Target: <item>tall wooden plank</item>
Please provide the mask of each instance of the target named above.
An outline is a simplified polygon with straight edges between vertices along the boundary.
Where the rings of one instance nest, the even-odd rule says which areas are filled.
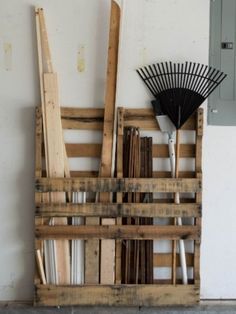
[[[123,108],[118,108],[117,119],[117,147],[116,149],[117,153],[116,157],[117,161],[117,165],[116,170],[117,174],[117,178],[122,178],[123,176],[123,129],[124,115]],[[116,244],[116,249],[115,270],[115,283],[117,284],[121,284],[121,261],[122,241],[117,239]],[[123,201],[123,193],[117,193],[116,195],[116,199],[117,203],[122,203]],[[115,220],[117,225],[122,225],[122,219],[123,218],[119,217]]]
[[[120,9],[117,3],[112,0],[111,5],[110,30],[109,37],[108,59],[107,70],[106,92],[105,97],[104,119],[103,134],[100,175],[102,177],[109,177],[113,176],[112,172],[113,154],[114,125],[115,115],[116,84],[117,76],[118,55],[119,41],[120,15]],[[115,240],[101,240],[101,249],[100,282],[102,284],[110,284],[114,283],[115,267]],[[108,193],[102,193],[100,196],[100,202],[111,202],[111,195]],[[115,224],[115,219],[106,219],[102,219],[102,224],[106,225]]]
[[[49,178],[63,178],[65,173],[64,152],[64,145],[60,115],[60,109],[58,95],[58,90],[57,75],[54,73],[45,73],[43,77],[44,82],[45,112],[45,123],[47,127],[47,143],[48,159],[47,163],[48,165],[47,174]],[[69,242],[65,240],[61,240],[55,242],[56,250],[56,257],[58,281],[59,284],[70,284],[70,277]],[[50,193],[51,202],[59,203],[57,202],[66,203],[66,194],[61,192]],[[67,218],[54,218],[53,223],[57,225],[67,225]]]
[[[69,177],[69,172],[66,157],[62,131],[61,116],[59,102],[57,77],[55,73],[53,73],[53,68],[51,55],[47,33],[43,9],[35,9],[36,17],[36,25],[37,39],[39,74],[43,122],[44,138],[46,171],[48,178],[59,177],[63,178],[65,174]],[[53,245],[54,252],[51,252],[55,259],[56,276],[55,281],[59,284],[68,284],[70,280],[69,242],[65,240],[48,243]],[[65,193],[61,192],[51,193],[49,196],[51,202],[60,202],[62,203],[66,201]],[[63,225],[67,224],[67,218],[55,218],[50,221],[51,224]]]
[[[198,109],[196,118],[197,122],[196,135],[196,151],[195,164],[196,178],[202,179],[202,147],[203,125],[203,109],[201,108],[199,109]],[[199,240],[194,241],[194,285],[200,289],[200,247],[201,239]],[[200,192],[196,193],[196,203],[201,204],[202,202],[202,194],[203,193]],[[199,218],[195,218],[195,224],[201,231],[201,217],[197,217]]]

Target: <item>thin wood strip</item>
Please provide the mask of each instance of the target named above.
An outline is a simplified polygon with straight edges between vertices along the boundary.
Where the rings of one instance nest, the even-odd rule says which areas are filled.
[[[153,258],[153,266],[156,267],[172,267],[172,254],[170,253],[154,253]],[[186,262],[188,267],[193,267],[194,263],[194,254],[192,253],[186,253]],[[176,254],[176,266],[179,267],[181,266],[180,261],[180,255],[178,254]]]
[[[204,123],[203,118],[204,118],[203,113],[203,109],[200,108],[197,113],[197,121],[196,142],[196,154],[195,163],[196,177],[202,179],[202,145],[203,127]],[[200,288],[200,251],[201,237],[198,241],[194,241],[194,282],[196,286]],[[195,198],[200,204],[202,201],[202,193],[200,192],[195,194]],[[195,218],[195,224],[201,231],[201,222],[202,224],[201,218]]]
[[[41,283],[45,285],[46,283],[46,278],[44,270],[43,262],[40,250],[38,249],[35,251],[36,261],[38,269],[40,275]]]
[[[109,178],[37,178],[35,184],[36,192],[58,192],[62,191],[67,192],[75,191],[96,192],[141,192],[145,193],[150,192],[191,192],[195,193],[201,191],[201,179],[193,178],[184,179],[152,178]]]
[[[43,135],[42,134],[42,117],[41,108],[37,106],[35,113],[35,126],[36,124],[35,131],[35,177],[39,177],[38,178],[42,176],[42,158],[41,154],[42,140]],[[41,282],[45,283],[47,283],[42,281],[44,280],[43,275],[44,271],[41,271],[41,265],[38,265],[38,271],[35,272],[35,275],[34,280],[35,284],[39,284],[40,282],[40,276],[41,278]],[[40,256],[43,256],[43,241],[36,239],[35,240],[35,250],[40,252]],[[35,203],[41,203],[42,201],[43,195],[38,193],[35,193]],[[43,224],[43,220],[42,218],[37,220],[38,225],[39,224]],[[37,256],[36,254],[36,258],[37,260]],[[37,262],[40,263],[40,261]]]
[[[122,178],[123,176],[123,118],[124,120],[123,113],[123,108],[118,108],[117,111],[117,152],[116,156],[117,160],[116,172],[117,178]],[[115,283],[117,284],[121,284],[121,279],[122,273],[121,275],[122,270],[121,266],[122,260],[122,241],[120,240],[116,240],[116,246],[115,267]],[[116,195],[116,199],[117,203],[124,203],[123,202],[123,193],[117,193]],[[122,225],[122,217],[121,219],[120,217],[116,219],[116,224],[118,225]],[[116,214],[118,214],[118,210],[116,208],[115,210]],[[111,212],[110,209],[107,213],[107,214]],[[118,204],[117,205],[118,208]]]
[[[170,240],[183,238],[186,239],[193,239],[198,240],[200,235],[200,229],[196,226],[159,226],[148,225],[150,226],[142,225],[121,225],[97,225],[99,226],[81,225],[77,226],[65,225],[58,226],[38,225],[35,231],[36,237],[44,239],[78,239],[76,238],[85,239],[95,238],[104,239],[135,239],[139,240],[164,239],[170,239]]]
[[[60,286],[38,285],[36,287],[36,292],[35,305],[40,306],[56,306],[87,305],[91,306],[96,305],[119,306],[153,306],[176,305],[189,305],[196,304],[199,300],[199,289],[196,289],[194,285],[179,285],[175,286],[169,285],[115,285],[107,286],[109,285],[96,286],[92,285],[82,286]]]
[[[175,162],[175,178],[178,178],[179,172],[179,165],[180,159],[179,161],[180,153],[180,132],[177,128],[176,133],[176,148],[175,153],[176,151]],[[176,240],[173,240],[172,245],[172,284],[175,285],[176,283],[176,260],[177,248],[177,244]],[[175,203],[179,203],[179,193],[175,193],[174,197],[175,199]],[[177,218],[173,218],[173,223],[175,226],[177,222]]]

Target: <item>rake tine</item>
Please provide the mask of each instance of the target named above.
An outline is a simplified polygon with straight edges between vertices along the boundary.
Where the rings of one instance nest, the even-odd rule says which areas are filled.
[[[200,90],[200,94],[203,95],[213,86],[217,83],[217,79],[220,75],[220,72],[214,69],[215,70],[211,72],[210,76],[206,79],[205,83]]]
[[[207,90],[209,86],[209,85],[213,83],[214,85],[214,82],[215,76],[216,78],[219,72],[218,70],[214,69],[213,70],[206,79],[202,85],[199,91],[199,92],[202,96],[203,92],[203,91]]]
[[[149,66],[150,71],[152,74],[153,80],[156,87],[156,89],[158,92],[159,94],[161,91],[161,89],[159,85],[159,81],[157,79],[153,70],[153,66]]]
[[[168,88],[168,86],[166,82],[164,73],[163,72],[163,63],[161,63],[161,67],[159,64],[157,64],[160,74],[162,78],[165,89],[166,91]]]
[[[193,85],[192,88],[194,90],[196,90],[196,88],[198,81],[202,74],[202,71],[204,74],[204,70],[202,69],[204,69],[204,65],[202,64],[199,71],[197,77],[196,75],[196,80],[195,80]],[[200,67],[200,64],[199,65]]]
[[[168,77],[168,73],[167,69],[164,62],[163,64],[162,62],[162,68],[165,81],[167,88],[168,89],[170,89]]]
[[[221,76],[219,80],[215,86],[211,88],[205,96],[206,99],[220,84],[227,76],[227,74],[225,74],[222,72],[221,71]]]
[[[146,75],[142,68],[141,68],[137,70],[137,72],[141,78],[145,83],[149,90],[154,96],[155,94],[155,90],[153,90],[148,81],[146,77]]]
[[[218,82],[221,77],[221,76],[223,73],[219,71],[217,71],[216,75],[211,79],[208,86],[202,91],[202,95],[206,95],[210,89],[211,90],[213,87],[213,91]]]
[[[189,88],[192,89],[192,87],[196,78],[197,78],[198,72],[198,71],[200,64],[198,63],[194,63],[194,72],[192,74],[192,78]]]
[[[200,83],[197,91],[200,95],[201,94],[201,90],[202,90],[206,87],[204,86],[208,86],[209,79],[213,76],[216,71],[217,70],[210,67],[207,74],[203,77],[201,79],[201,85]]]
[[[158,92],[156,90],[155,83],[154,85],[153,79],[154,79],[152,75],[149,71],[149,67],[145,66],[144,69],[145,71],[148,75],[148,80],[149,84],[153,87],[152,88],[155,92],[154,96],[155,95],[156,96]]]
[[[157,66],[155,63],[153,66],[156,73],[156,78],[161,78],[158,72]],[[161,79],[159,79],[159,82],[161,87],[161,91],[164,91],[165,89],[164,85],[163,84]]]

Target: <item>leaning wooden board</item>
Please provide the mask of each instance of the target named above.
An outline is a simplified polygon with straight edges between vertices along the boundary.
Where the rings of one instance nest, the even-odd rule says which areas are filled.
[[[39,69],[41,98],[44,142],[45,156],[46,170],[48,178],[54,178],[58,177],[63,178],[65,173],[65,159],[64,142],[63,138],[60,108],[59,101],[57,75],[53,71],[51,56],[43,11],[41,8],[36,10],[36,24],[37,36]],[[70,263],[69,259],[70,255],[69,248],[69,241],[65,240],[61,240],[54,243],[50,242],[54,246],[55,243],[55,252],[51,254],[55,255],[55,274],[54,282],[61,284],[70,284]],[[66,196],[64,192],[57,192],[55,193],[50,193],[48,196],[51,202],[66,203]],[[67,218],[53,218],[52,223],[59,225],[67,225]],[[48,275],[52,270],[48,269]]]
[[[116,85],[119,39],[120,15],[120,9],[117,3],[111,0],[111,7],[108,55],[106,88],[104,114],[103,136],[100,171],[100,177],[112,177],[113,138],[114,134],[115,108],[116,90]],[[100,284],[110,284],[114,283],[115,265],[115,240],[102,240],[100,250],[100,270],[99,267],[99,241],[94,239],[87,241],[85,251],[86,264],[85,265],[85,282],[90,284],[99,283],[99,270],[100,272]],[[99,202],[108,203],[111,201],[111,193],[101,193],[99,198]],[[95,225],[100,224],[100,219],[94,217],[92,218],[87,218],[85,223]],[[101,223],[104,225],[115,225],[115,219],[107,218],[109,219],[104,218]]]

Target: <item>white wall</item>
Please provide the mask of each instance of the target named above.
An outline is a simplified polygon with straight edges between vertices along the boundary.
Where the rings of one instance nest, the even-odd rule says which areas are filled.
[[[34,179],[34,108],[39,102],[39,86],[37,70],[36,40],[33,13],[33,5],[45,7],[50,42],[55,67],[59,75],[61,103],[70,106],[102,106],[104,96],[109,11],[109,0],[0,0],[0,77],[1,81],[0,98],[0,134],[2,151],[0,155],[1,173],[0,181],[1,217],[0,240],[0,300],[20,300],[33,298],[33,279],[34,257],[33,253]],[[117,105],[138,107],[149,106],[150,97],[134,70],[141,65],[163,60],[208,62],[209,22],[209,0],[124,0],[124,17],[122,29]],[[203,155],[204,187],[203,202],[203,227],[201,269],[202,284],[201,291],[202,298],[236,298],[236,279],[235,264],[236,252],[234,248],[236,237],[234,230],[234,189],[236,150],[233,142],[236,129],[228,127],[209,127],[205,128]],[[84,48],[84,71],[78,72],[78,51]],[[12,44],[12,55],[4,51],[4,44]]]

